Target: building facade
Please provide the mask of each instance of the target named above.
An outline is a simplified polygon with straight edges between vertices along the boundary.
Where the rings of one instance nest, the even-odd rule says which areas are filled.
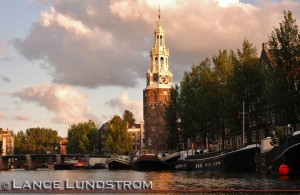
[[[144,123],[140,123],[142,124],[135,124],[130,127],[128,127],[127,131],[129,136],[132,140],[132,150],[135,154],[139,153],[143,151],[145,147],[145,143],[144,128]]]
[[[14,140],[13,131],[7,130],[3,130],[5,129],[0,128],[0,147],[1,145],[0,152],[1,156],[12,155],[14,154]]]
[[[127,132],[129,136],[132,140],[132,152],[137,153],[135,152],[142,151],[143,151],[145,147],[145,138],[144,127],[144,123],[140,123],[142,124],[135,124],[129,127],[127,127]],[[97,152],[97,153],[102,154],[108,154],[108,152],[106,146],[106,133],[108,128],[110,124],[110,121],[108,121],[101,126],[99,130],[99,148]]]
[[[159,10],[157,25],[154,34],[154,45],[150,52],[150,67],[146,74],[146,87],[143,91],[143,113],[145,128],[145,139],[146,143],[145,145],[146,149],[151,150],[154,152],[163,151],[167,149],[166,141],[167,135],[165,128],[165,124],[162,113],[164,109],[164,105],[169,101],[170,97],[170,91],[173,85],[173,75],[169,69],[169,50],[166,46],[166,35],[161,23],[160,14]]]

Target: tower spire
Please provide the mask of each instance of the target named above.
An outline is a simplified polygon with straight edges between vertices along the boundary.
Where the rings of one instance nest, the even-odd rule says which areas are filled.
[[[160,6],[159,4],[158,14],[158,18],[160,21],[160,15],[161,9],[160,11]]]
[[[158,18],[157,25],[160,26],[161,24],[160,17],[161,19],[161,11],[160,6],[159,4],[158,14]]]

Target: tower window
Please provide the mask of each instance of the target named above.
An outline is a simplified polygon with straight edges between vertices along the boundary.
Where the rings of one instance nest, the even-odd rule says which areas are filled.
[[[155,64],[158,64],[158,57],[155,57]]]
[[[161,56],[160,61],[161,65],[165,64],[164,63],[164,58],[162,57]]]
[[[161,47],[162,45],[162,35],[160,35],[160,40],[159,38],[160,44]]]

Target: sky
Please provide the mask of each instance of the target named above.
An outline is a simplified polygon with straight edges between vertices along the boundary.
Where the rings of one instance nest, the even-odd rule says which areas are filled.
[[[192,65],[198,64],[207,57],[211,57],[220,50],[227,49],[235,50],[242,48],[242,42],[246,39],[255,46],[260,54],[262,43],[267,42],[272,32],[283,20],[283,10],[290,10],[300,26],[300,0],[87,0],[83,1],[77,0],[2,0],[0,7],[0,128],[12,130],[16,133],[21,130],[37,127],[43,127],[57,130],[60,136],[66,136],[68,128],[71,124],[93,120],[99,126],[116,115],[122,116],[125,108],[133,113],[137,123],[143,122],[143,112],[142,93],[146,85],[145,75],[150,65],[150,58],[149,53],[154,43],[154,31],[156,27],[159,4],[161,11],[161,21],[166,34],[166,45],[170,50],[169,65],[174,77],[174,83],[180,83],[185,71],[190,71]]]

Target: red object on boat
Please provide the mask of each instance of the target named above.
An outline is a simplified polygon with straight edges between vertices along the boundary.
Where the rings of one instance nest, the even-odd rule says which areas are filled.
[[[76,167],[85,167],[86,165],[86,163],[84,162],[75,162],[74,165]]]
[[[288,165],[284,164],[281,164],[279,168],[279,173],[282,175],[287,175],[289,173],[289,169]]]

